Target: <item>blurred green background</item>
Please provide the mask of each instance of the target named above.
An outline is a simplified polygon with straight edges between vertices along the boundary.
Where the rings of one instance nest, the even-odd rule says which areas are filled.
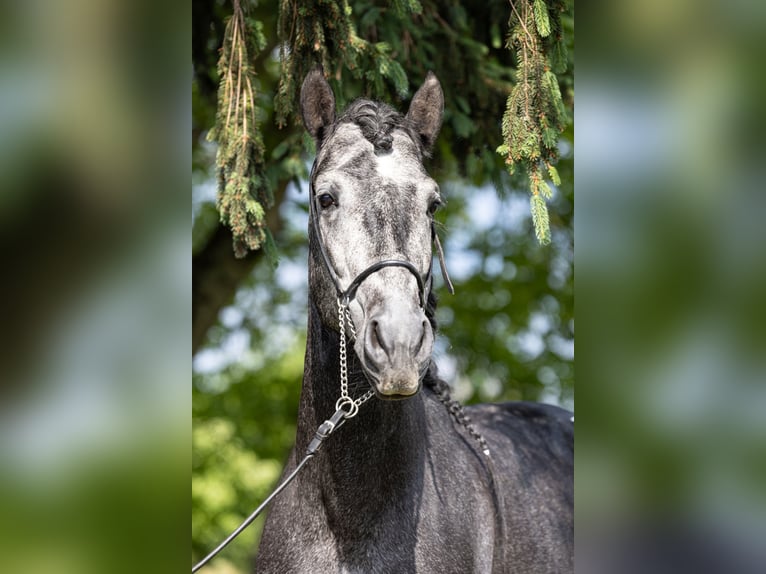
[[[576,468],[577,568],[583,572],[762,572],[766,563],[766,320],[766,195],[764,191],[764,79],[761,49],[754,46],[763,38],[766,10],[763,2],[678,1],[604,2],[589,7],[579,30],[577,81],[577,223],[578,393]]]
[[[94,0],[2,2],[0,13],[0,321],[0,571],[36,574],[167,572],[175,570],[174,554],[188,561],[188,488],[191,366],[188,355],[191,269],[188,221],[188,134],[190,119],[188,40],[191,18],[184,5]]]

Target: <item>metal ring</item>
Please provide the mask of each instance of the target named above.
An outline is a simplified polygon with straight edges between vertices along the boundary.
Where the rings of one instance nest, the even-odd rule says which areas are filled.
[[[343,410],[345,414],[344,413],[344,418],[348,419],[353,417],[358,413],[359,407],[354,401],[354,400],[347,396],[343,397],[340,397],[336,403],[336,410]],[[342,407],[349,404],[349,410],[345,411]]]

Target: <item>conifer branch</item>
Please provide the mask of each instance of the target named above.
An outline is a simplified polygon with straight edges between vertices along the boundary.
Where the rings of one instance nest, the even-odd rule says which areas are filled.
[[[278,33],[283,48],[280,53],[281,64],[279,85],[275,102],[275,115],[278,126],[285,126],[292,115],[297,124],[298,83],[317,63],[321,64],[328,79],[340,82],[343,71],[349,71],[354,78],[365,80],[365,95],[377,99],[387,99],[390,92],[385,85],[386,81],[400,97],[406,96],[409,91],[408,77],[403,67],[396,59],[390,45],[384,42],[373,42],[358,35],[347,0],[281,0]],[[423,7],[417,0],[409,0],[398,4],[394,12],[400,13],[403,19],[422,13]]]
[[[552,197],[551,188],[542,176],[541,163],[545,167],[554,185],[560,184],[558,174],[552,164],[558,159],[558,138],[569,122],[568,116],[553,68],[560,74],[566,66],[561,28],[561,13],[569,8],[569,0],[509,0],[511,7],[507,48],[515,50],[517,62],[516,82],[509,95],[502,123],[503,144],[496,149],[504,158],[510,174],[519,165],[527,175],[531,197],[530,207],[536,236],[542,245],[550,242],[549,219],[545,200]],[[550,65],[554,59],[556,66]]]
[[[208,135],[208,139],[218,142],[216,159],[218,190],[217,205],[221,221],[232,229],[235,256],[243,257],[251,250],[259,249],[269,238],[265,220],[265,209],[271,206],[273,199],[268,182],[264,175],[264,148],[259,127],[256,94],[254,87],[255,73],[252,61],[266,43],[259,26],[251,26],[246,17],[247,7],[239,0],[233,0],[233,13],[227,22],[218,65],[220,82],[215,126]]]
[[[515,14],[518,22],[531,42],[533,42],[532,36],[526,27],[525,18],[522,18],[519,14],[513,1],[514,0],[509,0],[512,10]]]

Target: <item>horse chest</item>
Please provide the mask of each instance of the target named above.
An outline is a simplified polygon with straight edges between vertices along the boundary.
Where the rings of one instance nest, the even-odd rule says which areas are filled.
[[[480,478],[465,464],[446,467],[425,459],[421,474],[413,475],[411,484],[398,495],[375,503],[361,499],[355,495],[343,500],[344,505],[356,500],[357,506],[337,507],[337,500],[329,500],[346,493],[327,493],[304,491],[305,498],[275,512],[273,528],[282,534],[262,544],[258,574],[297,572],[303,573],[332,572],[353,574],[398,573],[453,574],[491,572],[495,539],[494,508],[480,484]]]

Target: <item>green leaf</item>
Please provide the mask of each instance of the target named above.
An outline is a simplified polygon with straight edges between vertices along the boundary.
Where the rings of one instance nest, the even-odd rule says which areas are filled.
[[[553,44],[552,50],[549,53],[552,71],[558,74],[561,74],[565,72],[568,66],[568,57],[566,45],[562,39],[558,39]]]
[[[475,130],[476,126],[468,116],[459,112],[455,112],[452,117],[452,125],[457,136],[463,138],[469,137]]]
[[[558,130],[551,128],[544,128],[542,132],[542,137],[544,146],[549,149],[555,150],[557,147],[559,134]]]
[[[455,101],[462,112],[466,114],[471,114],[471,109],[467,99],[459,95],[455,95]]]
[[[552,199],[552,190],[544,180],[540,180],[538,186],[538,190],[540,194],[546,199]]]
[[[493,22],[490,28],[491,44],[494,49],[500,49],[502,45],[502,39],[501,35],[500,28],[497,22]]]
[[[273,150],[271,155],[273,159],[281,159],[287,152],[290,148],[290,141],[285,139],[275,146]]]
[[[406,73],[400,64],[394,60],[390,60],[387,67],[385,69],[384,75],[392,81],[396,92],[400,97],[404,97],[408,94],[409,90],[408,82]]]
[[[269,230],[265,229],[263,244],[263,249],[272,268],[276,268],[279,263],[279,251],[273,236]]]

